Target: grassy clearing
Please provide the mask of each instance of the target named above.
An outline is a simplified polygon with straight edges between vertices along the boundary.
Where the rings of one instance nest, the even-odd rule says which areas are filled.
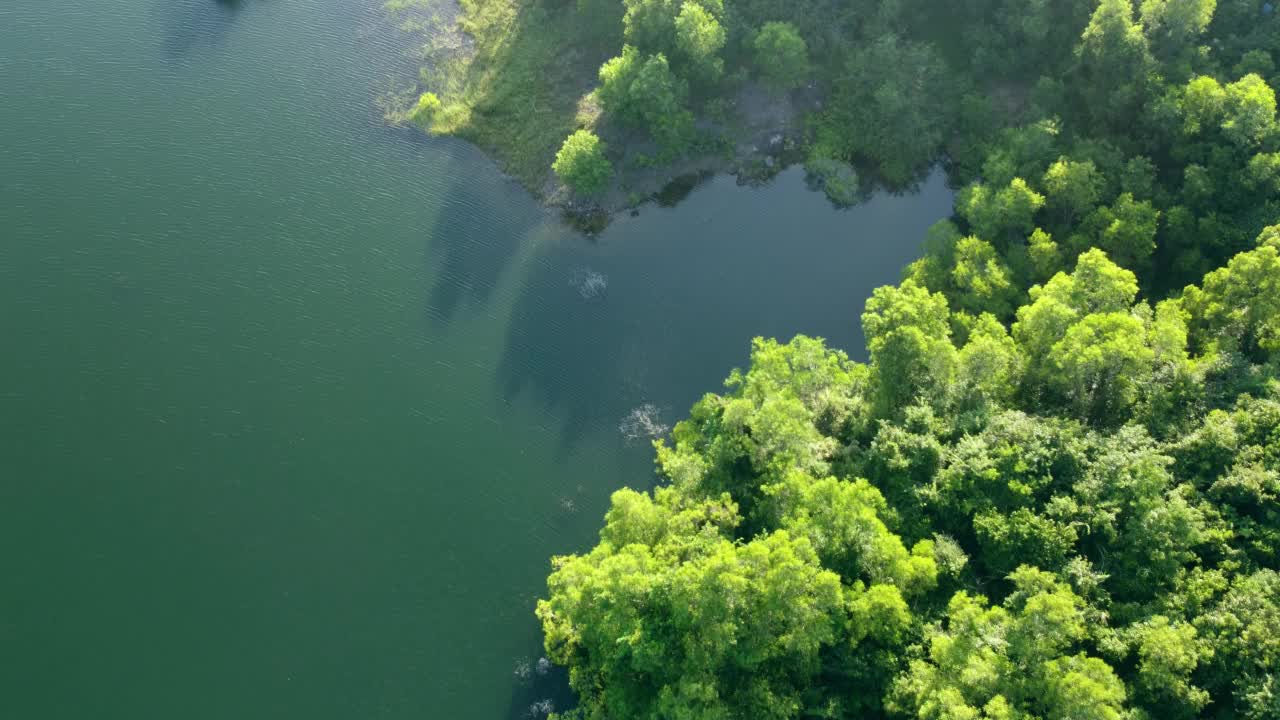
[[[581,127],[592,130],[606,143],[617,174],[604,192],[591,198],[590,208],[612,211],[638,204],[661,190],[672,178],[711,171],[739,171],[746,155],[753,154],[755,138],[795,131],[796,112],[787,97],[770,95],[741,80],[716,103],[697,102],[693,108],[704,112],[701,129],[684,157],[673,163],[658,161],[660,149],[647,132],[630,128],[604,115],[596,93],[599,67],[622,48],[622,3],[605,0],[590,2],[580,11],[578,2],[535,0],[390,0],[387,6],[403,28],[423,38],[420,80],[410,92],[395,95],[387,115],[392,121],[424,124],[431,133],[457,136],[476,144],[537,197],[549,203],[572,205],[577,198],[554,177],[551,166],[565,138]],[[760,156],[748,163],[748,175],[764,177],[777,171],[777,164]],[[425,92],[439,97],[430,112],[414,114]]]
[[[508,173],[538,194],[548,180],[552,161],[562,141],[580,125],[579,107],[590,108],[590,99],[583,99],[595,85],[597,69],[605,57],[572,46],[574,15],[572,2],[560,10],[548,10],[535,0],[460,0],[453,28],[424,22],[417,15],[412,28],[427,37],[420,90],[435,92],[444,104],[429,127],[433,133],[457,135],[474,143],[494,157]],[[389,8],[406,18],[441,0],[396,0]],[[586,111],[581,119],[590,122],[593,114]]]

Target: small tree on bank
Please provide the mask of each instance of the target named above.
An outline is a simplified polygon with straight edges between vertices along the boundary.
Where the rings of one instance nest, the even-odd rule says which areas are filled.
[[[425,129],[429,129],[437,114],[442,107],[442,103],[433,92],[425,92],[420,97],[410,112],[410,118],[416,123]]]
[[[613,174],[613,166],[604,154],[606,147],[595,134],[587,130],[578,130],[567,138],[557,155],[552,167],[557,176],[576,193],[583,195],[596,195],[606,188]]]

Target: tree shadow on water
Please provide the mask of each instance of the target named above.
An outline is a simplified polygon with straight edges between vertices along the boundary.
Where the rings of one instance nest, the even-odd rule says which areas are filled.
[[[181,0],[164,5],[166,31],[163,46],[165,54],[171,57],[183,57],[199,47],[216,45],[220,43],[242,10],[249,4],[248,0]]]
[[[429,295],[427,313],[436,325],[449,322],[466,301],[482,303],[492,295],[502,274],[531,230],[545,216],[530,202],[528,208],[517,208],[522,192],[506,178],[488,167],[488,162],[474,147],[460,141],[431,138],[416,130],[409,130],[418,142],[447,143],[448,157],[436,170],[451,179],[443,193],[439,210],[429,234],[428,262],[435,271],[435,279]]]
[[[848,213],[832,212],[825,198],[804,188],[801,175],[793,171],[782,184],[743,190],[726,178],[699,189],[678,210],[646,210],[641,220],[616,223],[601,235],[598,248],[569,243],[552,251],[527,275],[509,326],[498,378],[507,397],[528,396],[564,419],[561,438],[565,450],[586,435],[603,431],[640,443],[647,439],[628,431],[626,420],[640,414],[646,421],[632,424],[646,434],[651,427],[673,425],[704,392],[720,392],[729,369],[746,365],[753,336],[772,337],[785,342],[798,333],[826,338],[829,347],[845,349],[855,359],[866,359],[859,317],[874,287],[896,281],[906,263],[915,257],[926,228],[950,209],[951,199],[939,175],[917,196],[881,196]]]
[[[646,394],[654,362],[651,352],[669,350],[654,337],[652,324],[642,323],[613,295],[615,278],[625,280],[607,264],[556,255],[529,274],[514,309],[499,370],[500,383],[508,400],[528,392],[540,406],[563,416],[562,451],[594,429],[617,433],[620,420],[634,407],[652,401]]]

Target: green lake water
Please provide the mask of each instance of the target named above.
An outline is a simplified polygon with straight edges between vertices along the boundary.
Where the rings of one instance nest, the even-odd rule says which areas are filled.
[[[752,335],[818,334],[862,357],[857,318],[872,287],[896,280],[929,225],[949,212],[950,194],[937,174],[912,196],[882,196],[850,212],[833,211],[794,169],[756,190],[716,177],[675,208],[646,207],[592,239],[571,231],[464,143],[385,126],[374,99],[392,81],[413,77],[404,36],[367,0],[130,0],[114,3],[9,1],[0,10],[0,717],[27,720],[307,720],[387,718],[519,718],[561,683],[536,671],[541,643],[531,611],[553,554],[589,548],[612,489],[652,484],[651,450],[619,430],[630,410],[648,405],[668,425],[745,358]]]

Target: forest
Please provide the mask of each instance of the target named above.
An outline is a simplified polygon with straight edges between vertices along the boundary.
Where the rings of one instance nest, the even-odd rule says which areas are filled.
[[[576,8],[624,47],[600,69],[600,105],[672,149],[699,133],[691,102],[713,103],[717,88],[746,73],[778,88],[823,87],[825,101],[807,120],[806,163],[815,184],[836,197],[857,194],[868,179],[904,187],[942,161],[959,190],[952,217],[935,225],[899,285],[877,289],[860,316],[870,361],[860,364],[817,338],[755,339],[748,368],[731,372],[722,391],[704,396],[656,449],[657,487],[615,492],[594,549],[553,559],[547,597],[536,606],[550,659],[567,667],[580,704],[562,718],[680,720],[839,718],[1134,720],[1162,718],[1280,719],[1280,128],[1276,115],[1280,27],[1273,5],[1251,0],[1003,0],[840,2],[833,0],[579,0]],[[556,161],[556,172],[594,187],[607,175],[605,151],[589,129],[577,128]]]

